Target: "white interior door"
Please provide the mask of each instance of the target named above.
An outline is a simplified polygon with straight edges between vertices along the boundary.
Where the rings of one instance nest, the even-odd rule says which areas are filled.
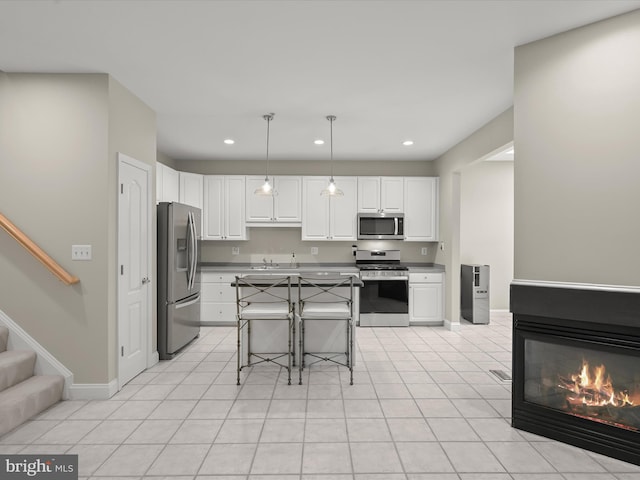
[[[118,229],[118,372],[119,389],[146,368],[151,336],[151,284],[150,280],[151,262],[150,258],[151,244],[151,229],[150,166],[123,154],[118,154],[119,162]]]

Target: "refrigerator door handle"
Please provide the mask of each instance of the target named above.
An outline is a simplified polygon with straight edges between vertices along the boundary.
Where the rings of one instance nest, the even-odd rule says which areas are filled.
[[[190,290],[192,289],[193,279],[193,259],[194,255],[193,246],[193,226],[192,213],[193,212],[189,211],[187,217],[187,264],[188,262],[187,271],[187,289]]]
[[[178,302],[174,304],[176,309],[179,309],[187,307],[197,303],[200,302],[200,294],[196,294],[198,295],[194,298],[186,302],[182,303]]]
[[[191,237],[192,243],[192,253],[191,276],[191,284],[190,288],[193,289],[195,284],[198,254],[197,249],[198,248],[197,241],[197,231],[195,223],[195,216],[193,212],[190,212],[191,220],[191,229],[192,233]]]

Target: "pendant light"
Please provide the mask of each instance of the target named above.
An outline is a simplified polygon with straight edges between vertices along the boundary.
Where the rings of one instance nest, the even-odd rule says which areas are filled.
[[[273,188],[269,181],[268,173],[269,161],[269,149],[270,127],[270,122],[272,121],[275,114],[273,113],[263,115],[263,117],[267,122],[266,149],[266,163],[265,180],[263,185],[255,190],[253,194],[257,195],[270,196],[274,195]]]
[[[343,196],[344,194],[342,190],[338,189],[335,183],[333,176],[333,123],[336,119],[336,115],[330,115],[326,117],[330,124],[330,150],[331,154],[330,161],[330,178],[329,183],[327,187],[321,191],[321,195],[336,196]]]

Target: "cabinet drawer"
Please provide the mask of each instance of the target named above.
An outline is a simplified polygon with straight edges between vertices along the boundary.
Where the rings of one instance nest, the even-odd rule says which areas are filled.
[[[409,280],[411,284],[416,283],[442,283],[443,279],[443,273],[409,273]]]
[[[235,276],[239,274],[235,273],[231,273],[209,272],[201,272],[201,283],[223,283],[229,286],[235,280]]]
[[[206,325],[208,323],[220,323],[222,322],[230,324],[235,324],[236,320],[236,307],[235,303],[213,303],[207,302],[201,304],[201,322]]]
[[[222,302],[229,303],[227,302],[236,303],[236,292],[234,287],[232,287],[225,283],[212,283],[208,284],[202,284],[201,286],[202,302]]]

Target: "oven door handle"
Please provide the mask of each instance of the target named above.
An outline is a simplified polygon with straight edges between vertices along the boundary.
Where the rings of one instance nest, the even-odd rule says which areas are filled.
[[[381,276],[377,277],[361,277],[362,282],[373,281],[408,281],[410,277],[406,276],[398,276],[388,277]]]

